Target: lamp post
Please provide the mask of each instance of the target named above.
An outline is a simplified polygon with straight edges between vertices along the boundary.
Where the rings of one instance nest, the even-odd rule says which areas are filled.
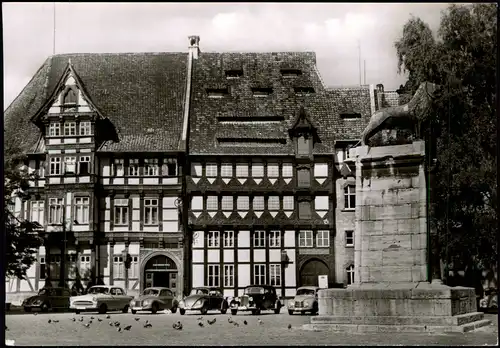
[[[125,288],[128,293],[129,281],[129,274],[128,274],[132,259],[130,254],[128,252],[127,248],[122,251],[122,256],[124,261],[125,269]]]

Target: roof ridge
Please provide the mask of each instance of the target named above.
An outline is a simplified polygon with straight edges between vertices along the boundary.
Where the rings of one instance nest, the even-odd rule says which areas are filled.
[[[189,52],[78,52],[74,53],[67,53],[50,55],[49,58],[69,57],[82,56],[89,56],[93,55],[95,56],[114,55],[187,55]]]

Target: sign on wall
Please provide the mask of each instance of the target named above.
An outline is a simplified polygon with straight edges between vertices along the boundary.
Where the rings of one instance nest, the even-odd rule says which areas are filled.
[[[328,288],[328,275],[319,275],[318,278],[318,286],[321,288]]]

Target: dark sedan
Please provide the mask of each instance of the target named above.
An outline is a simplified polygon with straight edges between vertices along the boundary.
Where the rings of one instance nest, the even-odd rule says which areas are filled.
[[[231,301],[230,307],[232,315],[236,315],[238,311],[251,311],[255,315],[260,314],[261,310],[273,310],[275,314],[279,314],[282,306],[283,306],[277,295],[276,290],[273,286],[263,285],[251,285],[246,287],[242,296],[238,297]]]
[[[35,309],[40,310],[43,312],[47,312],[52,309],[55,310],[68,309],[70,304],[69,299],[71,295],[69,290],[64,288],[44,288],[38,291],[40,292],[36,295],[28,298],[23,301],[22,305],[27,313]]]

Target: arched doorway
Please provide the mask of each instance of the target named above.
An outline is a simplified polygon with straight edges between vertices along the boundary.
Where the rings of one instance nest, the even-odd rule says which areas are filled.
[[[167,287],[171,288],[175,292],[177,292],[178,284],[178,269],[176,263],[172,259],[165,255],[160,254],[153,257],[148,260],[145,265],[143,274],[144,280],[144,288],[151,287]]]
[[[299,286],[319,286],[318,276],[323,275],[329,275],[329,269],[327,265],[323,261],[316,259],[312,259],[305,262],[300,271],[300,275],[299,280],[300,278]]]

